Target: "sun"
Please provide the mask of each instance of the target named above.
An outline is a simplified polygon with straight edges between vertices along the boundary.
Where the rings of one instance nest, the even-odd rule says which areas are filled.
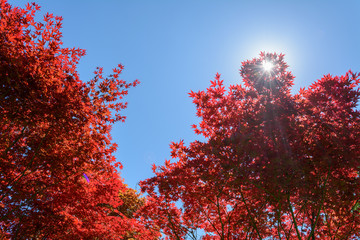
[[[274,65],[273,63],[268,61],[264,61],[262,65],[263,69],[267,72],[269,72],[273,69]]]

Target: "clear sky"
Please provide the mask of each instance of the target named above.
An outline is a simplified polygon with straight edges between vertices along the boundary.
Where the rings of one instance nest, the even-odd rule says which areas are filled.
[[[320,78],[325,74],[340,75],[351,69],[356,72],[360,71],[360,0],[289,1],[191,0],[61,0],[40,0],[36,1],[42,7],[40,14],[48,12],[63,17],[63,41],[65,47],[77,47],[86,49],[87,54],[80,62],[78,70],[82,80],[87,82],[92,76],[96,66],[103,66],[105,74],[110,74],[112,68],[121,62],[125,67],[122,78],[128,81],[139,79],[141,83],[138,87],[130,90],[127,99],[129,108],[123,112],[127,117],[126,122],[116,124],[112,131],[113,139],[120,146],[115,156],[124,166],[121,175],[130,187],[138,189],[137,182],[152,176],[151,163],[162,164],[165,159],[170,159],[169,142],[184,139],[187,144],[197,138],[190,126],[199,121],[195,115],[195,107],[187,94],[191,91],[205,90],[218,71],[226,85],[241,83],[239,72],[241,62],[258,56],[261,51],[284,53],[291,70],[295,76],[294,92]],[[25,6],[26,0],[9,0],[9,3],[19,6]]]

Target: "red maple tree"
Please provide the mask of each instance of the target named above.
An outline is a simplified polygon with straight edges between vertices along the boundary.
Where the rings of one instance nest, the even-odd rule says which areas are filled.
[[[171,144],[173,161],[167,160],[164,166],[154,167],[155,176],[142,182],[142,190],[149,194],[145,215],[148,222],[155,222],[169,239],[197,239],[196,231],[201,229],[203,239],[358,239],[360,235],[360,217],[359,213],[360,185],[359,171],[360,163],[360,117],[358,108],[360,75],[350,71],[342,76],[325,76],[297,94],[290,93],[294,77],[288,70],[282,54],[261,53],[259,57],[242,63],[241,74],[244,84],[232,85],[227,91],[218,73],[208,90],[190,93],[197,108],[197,116],[201,118],[200,124],[193,126],[196,133],[205,137],[206,141],[195,141],[186,146],[183,141]]]
[[[116,144],[111,142],[110,130],[114,123],[126,119],[118,113],[127,105],[121,100],[127,93],[129,88],[137,85],[138,81],[128,83],[118,78],[124,66],[118,65],[109,77],[103,77],[102,68],[98,68],[93,79],[88,82],[81,81],[76,70],[79,59],[85,54],[85,50],[62,48],[61,18],[47,13],[42,21],[34,21],[35,12],[41,8],[35,4],[27,4],[25,9],[13,7],[5,0],[0,0],[0,7],[0,193],[0,239],[25,239],[152,239],[158,235],[149,224],[145,225],[139,222],[130,212],[139,207],[127,205],[139,198],[123,182],[115,168],[122,165],[116,162],[113,153],[116,149]],[[88,181],[82,178],[84,174],[88,177]]]

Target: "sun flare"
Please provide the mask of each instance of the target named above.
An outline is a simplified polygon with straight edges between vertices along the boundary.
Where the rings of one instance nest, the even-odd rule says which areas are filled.
[[[272,62],[264,61],[262,65],[263,65],[263,69],[268,72],[272,70],[274,66],[274,64]]]

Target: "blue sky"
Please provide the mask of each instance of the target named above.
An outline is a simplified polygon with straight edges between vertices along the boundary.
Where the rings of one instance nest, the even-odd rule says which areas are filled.
[[[131,89],[127,98],[128,108],[123,112],[127,117],[126,123],[117,123],[112,131],[113,139],[120,146],[115,156],[124,166],[121,175],[130,187],[138,189],[137,182],[152,176],[151,163],[160,164],[170,157],[169,142],[183,139],[188,143],[199,138],[192,132],[191,125],[199,121],[195,115],[195,107],[187,94],[191,91],[205,90],[218,71],[226,85],[242,83],[239,73],[241,62],[258,56],[261,51],[284,53],[291,70],[295,76],[294,92],[320,78],[325,74],[340,75],[351,69],[360,72],[360,21],[359,17],[360,1],[354,0],[330,1],[283,1],[181,0],[105,0],[101,1],[89,0],[71,0],[52,1],[40,0],[36,1],[42,8],[40,14],[48,12],[63,17],[63,41],[65,47],[77,47],[86,49],[87,54],[80,62],[78,70],[83,81],[89,80],[97,66],[104,67],[104,72],[110,74],[112,68],[121,62],[125,67],[122,78],[129,81],[139,79],[141,83],[138,87]],[[25,6],[25,0],[8,0],[12,5]]]

